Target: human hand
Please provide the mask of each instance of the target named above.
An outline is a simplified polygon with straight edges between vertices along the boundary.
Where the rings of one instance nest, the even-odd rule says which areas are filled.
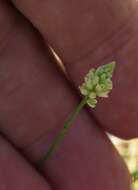
[[[4,19],[4,25],[2,33],[7,34],[6,29],[10,27],[8,35],[2,36],[1,61],[1,77],[0,110],[1,130],[17,147],[22,149],[26,157],[36,164],[45,152],[49,142],[51,140],[46,137],[49,133],[53,135],[60,127],[62,127],[69,113],[71,112],[78,101],[77,95],[64,77],[58,70],[52,61],[44,45],[40,36],[24,18],[16,12],[14,8],[10,6],[10,10],[5,8],[3,19]],[[64,190],[81,188],[98,190],[102,188],[113,190],[117,189],[124,190],[129,189],[129,177],[126,169],[122,161],[116,151],[111,144],[107,137],[89,114],[87,110],[84,110],[74,125],[79,127],[72,128],[66,140],[53,158],[42,166],[42,173],[50,184],[51,188]],[[8,4],[1,0],[1,9],[4,4],[7,8]]]
[[[100,1],[82,0],[69,1],[61,0],[56,0],[43,1],[35,0],[31,1],[25,0],[12,0],[13,2],[19,9],[33,24],[40,32],[45,40],[49,43],[63,60],[69,75],[74,84],[78,89],[78,85],[82,82],[85,74],[89,71],[89,69],[95,66],[110,62],[112,60],[116,60],[117,64],[116,73],[114,79],[114,89],[112,94],[107,101],[101,101],[93,113],[96,118],[104,129],[122,138],[132,138],[138,136],[138,121],[137,112],[138,106],[137,95],[138,89],[136,85],[137,81],[137,61],[138,57],[137,52],[137,21],[138,17],[137,12],[137,0],[126,0],[122,1],[118,0],[109,1],[105,0]]]

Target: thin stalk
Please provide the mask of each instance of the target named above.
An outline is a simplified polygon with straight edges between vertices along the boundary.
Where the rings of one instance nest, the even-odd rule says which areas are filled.
[[[64,125],[64,126],[56,137],[54,141],[51,145],[49,149],[42,159],[41,161],[48,160],[50,157],[51,159],[52,154],[56,151],[60,144],[63,140],[64,138],[67,134],[70,127],[75,120],[76,118],[79,114],[82,109],[85,105],[87,100],[85,97],[76,108],[75,111],[71,114],[69,118]]]

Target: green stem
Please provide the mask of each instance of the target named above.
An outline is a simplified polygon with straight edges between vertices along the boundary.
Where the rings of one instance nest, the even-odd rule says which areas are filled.
[[[87,100],[85,97],[83,100],[82,98],[82,100],[73,113],[71,114],[69,118],[64,125],[64,126],[59,133],[52,144],[51,145],[49,149],[42,159],[41,161],[48,160],[56,150],[59,146],[62,141],[66,135],[70,127],[80,112],[85,105]]]

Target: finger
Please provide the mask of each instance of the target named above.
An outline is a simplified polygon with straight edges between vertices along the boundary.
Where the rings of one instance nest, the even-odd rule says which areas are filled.
[[[138,58],[136,48],[137,50],[137,18],[138,20],[137,11],[137,1],[133,0],[121,1],[117,0],[109,1],[106,0],[102,1],[92,1],[88,0],[86,1],[80,0],[82,1],[75,0],[70,3],[67,1],[41,1],[43,2],[38,1],[12,0],[17,7],[23,12],[39,30],[44,37],[61,57],[63,60],[73,81],[76,86],[82,82],[84,76],[91,67],[103,64],[114,59],[117,61],[117,68],[114,81],[114,90],[110,99],[99,104],[97,108],[94,112],[95,116],[103,128],[114,134],[124,138],[138,137],[138,127],[137,125],[138,121],[137,113],[138,109],[137,96],[138,90],[134,83],[137,83],[137,60]]]
[[[22,0],[12,0],[17,7],[25,14],[40,31],[43,35],[50,43],[61,57],[68,62],[76,62],[76,59],[90,51],[95,48],[95,46],[106,38],[114,32],[118,27],[119,29],[123,22],[127,19],[132,12],[133,8],[135,4],[135,0],[119,1],[120,0],[110,2],[106,0],[102,1],[92,1],[88,0],[86,1],[82,0],[80,1],[76,0],[71,3],[62,0],[58,1],[45,1],[41,2],[37,0],[32,1]]]
[[[95,190],[99,190],[103,188],[111,190],[117,190],[115,189],[124,190],[130,190],[130,177],[126,168],[124,164],[116,151],[113,146],[107,138],[107,136],[100,131],[97,127],[95,123],[91,121],[91,119],[85,111],[80,114],[80,115],[70,130],[68,134],[57,150],[48,161],[43,161],[41,165],[41,169],[45,176],[48,176],[49,181],[57,187],[62,190],[67,189],[65,190],[85,189],[90,190],[94,188]],[[59,132],[55,129],[46,137],[42,138],[31,146],[31,147],[24,150],[27,155],[29,155],[29,158],[39,164],[39,162],[43,157],[48,149],[54,138]]]
[[[8,3],[8,5],[6,0],[1,0],[0,2],[2,6],[0,6],[0,27],[1,25],[0,32],[0,41],[1,47],[4,45],[5,41],[5,36],[6,38],[9,33],[14,24],[15,18],[16,17],[15,12],[14,12],[12,7],[11,4]]]
[[[13,148],[6,140],[1,137],[0,138],[0,146],[1,144],[0,153],[0,177],[0,189],[3,190],[22,190],[26,189],[35,190],[51,190],[51,189],[47,182],[28,164]]]
[[[74,96],[71,99],[72,103],[68,101],[70,97],[68,86],[62,75],[61,76],[55,66],[50,63],[50,59],[47,52],[44,48],[42,40],[36,32],[28,23],[25,19],[18,14],[16,14],[16,25],[11,29],[10,34],[6,37],[8,38],[4,44],[1,49],[0,61],[0,106],[1,120],[2,129],[5,134],[9,133],[16,143],[20,145],[21,147],[31,143],[36,139],[42,135],[47,133],[49,129],[53,126],[58,126],[58,122],[62,122],[67,116],[71,111],[75,102]],[[53,119],[53,117],[56,113],[56,119]],[[63,107],[59,106],[64,102],[64,103]],[[64,101],[65,97],[67,101]],[[64,110],[64,114],[62,113]],[[9,118],[7,121],[7,117]]]
[[[56,129],[58,132],[61,126],[62,127],[68,116],[76,106],[78,102],[77,98],[69,85],[52,63],[39,36],[29,24],[28,22],[18,15],[14,29],[3,49],[1,49],[0,60],[0,116],[1,130],[17,147],[22,149],[27,157],[33,162],[37,162],[44,154],[50,142],[47,136],[49,129]],[[47,167],[43,171],[44,175],[49,179],[51,185],[56,189],[66,190],[70,189],[74,190],[78,186],[80,190],[83,189],[91,189],[93,186],[95,190],[102,189],[103,183],[106,190],[125,190],[129,189],[129,175],[125,165],[116,151],[106,136],[91,120],[86,111],[84,111],[74,126],[78,126],[78,128],[72,130],[67,140],[58,154],[56,154],[54,160],[48,163]],[[113,174],[114,180],[111,179]],[[80,170],[82,174],[80,177]]]

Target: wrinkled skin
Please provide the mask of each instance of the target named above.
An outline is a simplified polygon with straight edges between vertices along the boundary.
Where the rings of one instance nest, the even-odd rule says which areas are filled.
[[[0,143],[3,148],[1,154],[11,158],[12,164],[15,168],[11,168],[9,160],[1,159],[0,166],[5,175],[2,175],[0,183],[2,186],[4,179],[11,189],[33,189],[60,190],[93,189],[98,190],[102,189],[111,190],[130,190],[130,178],[126,167],[119,155],[104,132],[105,130],[124,138],[132,138],[138,136],[137,117],[137,98],[136,100],[137,89],[136,85],[137,75],[136,67],[137,55],[136,49],[137,43],[137,13],[136,15],[137,4],[135,0],[115,1],[98,0],[94,2],[89,0],[73,1],[63,1],[13,0],[13,6],[10,1],[0,0],[0,43],[0,118],[1,132],[14,144],[15,148],[20,148],[26,158],[32,162],[32,167],[4,140]],[[92,114],[87,110],[83,110],[71,129],[69,134],[60,148],[50,161],[43,163],[39,172],[32,169],[44,154],[53,137],[66,120],[68,115],[78,103],[79,98],[74,89],[56,66],[45,45],[44,41],[51,45],[64,61],[68,73],[72,81],[73,85],[78,86],[83,79],[84,74],[92,67],[105,63],[113,59],[117,60],[117,67],[114,79],[114,89],[109,99],[100,102],[96,110]],[[21,11],[24,16],[17,11],[14,5]],[[14,180],[10,183],[10,174]],[[1,190],[10,188],[1,186]],[[15,170],[18,163],[20,167]],[[4,172],[8,171],[8,177]],[[94,122],[96,117],[98,122]],[[30,24],[32,23],[36,29]]]
[[[88,70],[94,66],[106,63],[112,60],[117,60],[117,69],[115,77],[115,87],[110,100],[104,101],[98,106],[94,113],[96,117],[105,129],[123,138],[132,138],[138,136],[138,128],[137,121],[138,123],[137,111],[138,107],[137,94],[138,88],[133,84],[137,84],[137,40],[137,34],[138,28],[137,21],[138,17],[137,10],[137,0],[111,0],[113,1],[103,0],[94,1],[88,0],[73,0],[69,1],[61,0],[50,0],[46,1],[32,0],[12,0],[15,4],[34,25],[40,31],[43,36],[51,45],[64,61],[72,79],[77,86],[82,81],[84,74],[88,72]]]

